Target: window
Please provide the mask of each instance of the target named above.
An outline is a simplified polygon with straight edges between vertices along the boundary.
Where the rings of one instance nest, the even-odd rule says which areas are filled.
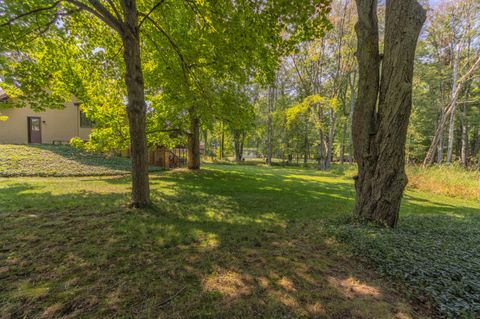
[[[94,123],[88,118],[87,117],[85,113],[80,110],[80,127],[83,128],[90,128],[94,127]]]

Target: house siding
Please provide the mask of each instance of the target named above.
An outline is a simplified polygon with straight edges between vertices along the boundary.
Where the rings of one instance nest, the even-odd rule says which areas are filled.
[[[1,114],[8,117],[7,121],[0,121],[0,144],[28,144],[28,125],[27,121],[28,117],[41,117],[41,127],[42,143],[47,144],[57,141],[68,141],[74,137],[78,137],[82,139],[87,140],[91,130],[90,128],[80,128],[80,112],[79,107],[72,102],[65,104],[65,109],[48,109],[42,112],[35,112],[29,108],[22,108],[2,109]]]

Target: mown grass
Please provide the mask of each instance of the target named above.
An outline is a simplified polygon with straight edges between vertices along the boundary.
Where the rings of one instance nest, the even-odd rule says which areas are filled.
[[[108,157],[103,155],[84,152],[66,145],[0,145],[0,177],[25,176],[73,176],[124,175],[129,173],[131,167],[129,159],[116,156],[112,156]]]
[[[282,317],[349,318],[416,318],[429,315],[474,318],[479,312],[479,281],[480,202],[459,197],[450,197],[414,189],[408,189],[403,202],[399,229],[385,230],[374,227],[350,225],[349,220],[354,195],[350,168],[337,168],[330,172],[320,172],[310,169],[230,165],[208,165],[200,172],[176,171],[152,174],[152,190],[155,207],[144,211],[133,211],[126,208],[129,189],[129,176],[110,177],[20,178],[0,179],[0,284],[0,318],[35,317],[130,318],[278,318]],[[414,308],[390,287],[391,280],[400,291],[416,300]],[[383,279],[371,271],[371,266]]]
[[[0,275],[2,287],[0,291],[0,318],[53,318],[57,317],[90,318],[363,318],[417,318],[426,313],[412,307],[372,272],[346,257],[326,231],[328,223],[340,216],[347,216],[351,209],[353,193],[350,182],[330,174],[309,170],[211,165],[198,172],[177,171],[151,174],[152,191],[155,207],[144,211],[131,211],[124,206],[128,199],[129,177],[11,178],[0,180],[0,243]]]

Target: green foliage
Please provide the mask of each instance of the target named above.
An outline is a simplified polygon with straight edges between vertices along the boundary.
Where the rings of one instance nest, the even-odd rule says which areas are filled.
[[[409,288],[409,293],[418,298],[427,297],[437,306],[440,313],[445,314],[452,318],[472,318],[480,316],[480,283],[478,275],[478,270],[480,266],[480,258],[478,250],[480,219],[478,214],[459,215],[452,212],[449,217],[438,214],[433,214],[425,216],[407,216],[402,218],[401,226],[395,230],[378,228],[373,226],[344,226],[337,230],[338,238],[349,244],[354,255],[373,265],[380,274],[406,284]]]
[[[70,146],[71,146],[76,149],[81,150],[85,148],[85,143],[81,138],[75,137],[73,138],[71,138],[69,142]]]

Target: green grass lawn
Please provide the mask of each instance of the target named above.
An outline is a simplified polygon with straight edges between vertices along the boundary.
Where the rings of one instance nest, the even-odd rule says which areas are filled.
[[[350,177],[340,171],[325,173],[307,169],[252,166],[209,165],[197,172],[179,171],[151,173],[151,186],[155,207],[144,212],[126,209],[130,187],[128,176],[94,177],[30,177],[0,178],[0,318],[53,318],[57,317],[106,318],[409,318],[427,317],[440,311],[474,316],[478,306],[480,286],[476,275],[479,271],[480,201],[447,197],[417,190],[408,190],[403,203],[399,230],[383,230],[372,227],[349,226],[348,221],[352,207],[354,194]],[[462,296],[459,291],[466,287],[470,290]]]
[[[124,175],[129,173],[131,167],[129,159],[116,156],[108,157],[102,155],[89,153],[81,151],[66,145],[0,145],[0,177],[25,176],[75,176]]]

